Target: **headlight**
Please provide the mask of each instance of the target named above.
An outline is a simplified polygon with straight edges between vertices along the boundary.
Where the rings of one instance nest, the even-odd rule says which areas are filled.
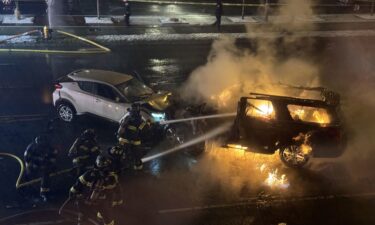
[[[166,117],[165,113],[151,113],[151,115],[156,123],[157,122],[165,121]]]

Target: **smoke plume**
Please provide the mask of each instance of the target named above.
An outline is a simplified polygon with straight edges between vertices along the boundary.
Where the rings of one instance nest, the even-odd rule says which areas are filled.
[[[234,40],[224,36],[212,44],[212,49],[208,57],[206,65],[199,67],[193,72],[184,88],[185,97],[194,100],[203,100],[224,111],[230,111],[234,109],[240,96],[247,95],[251,92],[263,92],[271,94],[287,94],[284,89],[274,84],[279,82],[293,85],[314,86],[323,86],[334,90],[342,95],[342,107],[344,128],[347,132],[348,146],[343,156],[339,159],[335,158],[333,163],[328,166],[334,172],[329,175],[324,172],[320,175],[330,179],[348,173],[353,174],[352,179],[344,183],[355,183],[353,178],[368,177],[373,180],[372,166],[375,161],[375,142],[372,136],[375,132],[375,123],[373,117],[375,110],[375,65],[373,61],[375,49],[372,38],[368,38],[348,40],[336,39],[332,41],[334,46],[329,46],[322,52],[314,51],[314,39],[302,39],[293,34],[298,31],[315,29],[313,22],[319,18],[314,16],[310,0],[284,0],[285,5],[281,7],[269,17],[270,24],[256,29],[248,26],[248,32],[272,32],[280,35],[274,38],[268,37],[250,40],[250,48],[245,48],[241,46]],[[249,184],[249,179],[258,183],[259,179],[253,177],[259,158],[247,159],[240,168],[253,167],[242,172],[238,168],[240,161],[235,157],[231,157],[222,152],[212,151],[206,157],[206,168],[202,169],[205,179],[218,182],[234,193],[238,193],[243,185]],[[326,168],[318,159],[310,169],[319,172]],[[319,62],[315,62],[314,55],[322,58]]]
[[[342,93],[342,100],[343,98],[342,108],[348,139],[348,146],[346,151],[341,159],[341,161],[353,175],[354,178],[369,176],[375,179],[372,172],[372,168],[375,161],[375,139],[372,137],[375,132],[375,122],[373,116],[375,112],[375,64],[373,62],[375,47],[373,44],[374,38],[359,38],[347,40],[346,42],[338,41],[332,44],[335,51],[327,53],[332,60],[328,61],[327,66],[333,69],[325,69],[324,82]]]
[[[208,57],[206,65],[200,67],[193,71],[187,83],[184,87],[184,98],[195,100],[197,99],[206,101],[214,106],[218,106],[223,110],[233,110],[240,95],[247,95],[251,92],[264,92],[272,94],[281,94],[286,91],[274,84],[281,82],[296,85],[314,86],[319,84],[319,69],[306,54],[309,50],[313,42],[305,39],[303,40],[297,38],[292,34],[300,28],[309,29],[313,27],[311,20],[307,19],[312,16],[312,12],[309,0],[290,0],[285,1],[286,5],[280,8],[275,17],[270,18],[271,22],[270,26],[265,25],[256,30],[249,28],[249,33],[254,32],[268,32],[270,27],[272,32],[286,34],[281,37],[252,39],[250,44],[254,49],[245,48],[237,45],[236,40],[223,36],[212,44],[212,49]],[[281,51],[287,51],[286,55]]]
[[[237,41],[224,36],[214,42],[206,64],[194,70],[183,88],[183,96],[187,99],[204,101],[223,111],[234,111],[240,96],[245,96],[252,92],[256,92],[272,94],[289,94],[277,83],[306,86],[319,86],[321,82],[319,77],[320,69],[314,62],[309,54],[314,46],[314,41],[306,38],[302,39],[296,37],[295,32],[301,29],[308,30],[313,29],[313,13],[310,0],[285,0],[285,5],[279,8],[277,12],[273,12],[269,19],[269,24],[260,26],[255,31],[253,27],[248,27],[248,33],[256,32],[265,33],[270,32],[277,34],[272,37],[259,38],[250,40],[250,47],[241,46]],[[250,154],[233,150],[226,151],[214,144],[213,146],[206,148],[208,152],[197,167],[200,177],[197,182],[205,183],[198,187],[220,186],[229,195],[239,196],[244,187],[253,187],[263,183],[268,174],[261,174],[259,167],[263,164],[272,169],[278,169],[281,174],[283,169],[277,154],[271,155]],[[297,93],[301,95],[305,93]]]

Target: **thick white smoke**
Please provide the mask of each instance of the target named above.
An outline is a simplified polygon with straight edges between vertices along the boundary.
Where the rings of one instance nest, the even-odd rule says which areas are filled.
[[[280,83],[307,86],[320,86],[319,67],[311,59],[309,53],[313,46],[314,40],[297,38],[293,33],[302,28],[306,30],[313,29],[313,14],[310,0],[289,0],[275,13],[278,17],[270,17],[270,25],[261,26],[256,31],[249,28],[248,32],[273,32],[280,35],[276,38],[259,38],[250,40],[252,49],[239,46],[235,40],[223,36],[212,44],[212,49],[208,57],[207,63],[193,71],[187,83],[183,88],[185,98],[203,100],[224,111],[234,111],[240,96],[247,95],[251,92],[260,92],[272,94],[287,94],[285,88],[275,84]],[[231,196],[238,196],[243,188],[247,186],[261,186],[266,176],[260,173],[259,168],[263,163],[274,169],[278,169],[281,174],[283,169],[277,154],[270,156],[265,155],[241,153],[234,150],[224,150],[215,145],[207,148],[208,152],[196,168],[200,172],[197,181],[203,184],[199,187],[210,187],[218,185]]]
[[[370,177],[375,180],[372,171],[372,166],[375,161],[375,142],[372,136],[375,132],[375,123],[373,117],[375,110],[375,65],[373,61],[375,49],[371,44],[373,40],[359,39],[347,40],[335,39],[334,53],[326,49],[322,53],[314,50],[314,39],[302,39],[293,34],[297,31],[314,29],[313,23],[316,19],[311,8],[311,1],[305,0],[285,0],[285,6],[278,10],[277,17],[270,17],[271,24],[266,29],[262,26],[256,30],[249,28],[249,32],[278,32],[281,37],[277,38],[260,38],[251,40],[252,49],[239,47],[235,40],[223,37],[213,43],[206,65],[200,67],[195,70],[184,88],[186,97],[192,99],[202,99],[215,106],[220,105],[222,110],[233,110],[240,96],[246,95],[250,92],[263,92],[273,94],[286,94],[284,89],[272,84],[280,82],[293,85],[314,86],[324,86],[334,90],[342,95],[342,110],[348,138],[348,146],[342,158],[334,158],[330,165],[343,165],[346,171],[336,171],[330,175],[320,174],[324,176],[335,176],[351,171],[353,180],[347,180],[351,183],[360,177]],[[236,157],[229,157],[227,152],[212,151],[208,154],[204,168],[205,180],[218,180],[230,190],[241,190],[240,186],[257,179],[249,175],[257,170],[251,169],[239,172],[237,165],[241,165]],[[247,165],[254,167],[259,162],[258,158],[253,160],[246,159]],[[324,169],[317,160],[311,169],[319,171]],[[313,62],[314,53],[324,58],[318,63]],[[215,171],[220,171],[220,176],[216,175]]]
[[[209,55],[207,64],[198,68],[193,72],[184,88],[184,97],[192,99],[202,99],[214,105],[219,104],[223,110],[233,110],[240,95],[246,95],[250,92],[264,92],[272,94],[282,94],[285,90],[272,84],[280,82],[295,85],[315,86],[319,85],[319,69],[308,57],[304,56],[310,49],[312,41],[297,38],[292,34],[302,26],[306,29],[309,27],[313,28],[312,21],[306,18],[312,18],[312,12],[309,0],[291,0],[284,2],[287,4],[280,8],[278,13],[277,18],[284,18],[283,21],[276,20],[271,22],[272,32],[287,33],[283,38],[261,38],[250,40],[255,49],[250,49],[237,46],[235,40],[228,38],[224,35],[218,40],[213,43],[211,51]],[[265,26],[253,31],[249,29],[249,33],[254,32],[262,32],[269,31],[269,26]],[[288,56],[280,56],[283,50],[288,52]],[[295,46],[303,46],[303,48],[298,48]]]

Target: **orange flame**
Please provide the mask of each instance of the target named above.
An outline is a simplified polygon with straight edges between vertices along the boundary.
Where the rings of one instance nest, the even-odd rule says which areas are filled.
[[[265,179],[265,184],[270,187],[273,188],[282,188],[284,189],[289,187],[289,184],[285,174],[279,175],[278,173],[278,169],[275,169],[268,173],[268,176],[266,180]]]
[[[264,182],[265,185],[271,188],[277,188],[284,189],[288,188],[290,184],[289,183],[287,179],[285,174],[279,175],[278,173],[278,169],[273,169],[269,168],[266,164],[262,164],[259,168],[260,172],[263,173],[267,172],[267,177]]]

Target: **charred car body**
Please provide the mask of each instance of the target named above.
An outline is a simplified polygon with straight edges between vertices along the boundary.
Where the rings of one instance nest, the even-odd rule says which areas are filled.
[[[293,167],[301,167],[307,163],[309,157],[338,157],[343,153],[346,143],[346,138],[340,116],[340,98],[338,94],[323,88],[309,88],[306,90],[315,91],[320,91],[322,99],[318,100],[314,99],[307,99],[256,93],[251,93],[250,96],[241,98],[238,104],[237,115],[230,134],[225,146],[230,147],[267,154],[273,154],[278,150],[282,162],[288,166]]]

